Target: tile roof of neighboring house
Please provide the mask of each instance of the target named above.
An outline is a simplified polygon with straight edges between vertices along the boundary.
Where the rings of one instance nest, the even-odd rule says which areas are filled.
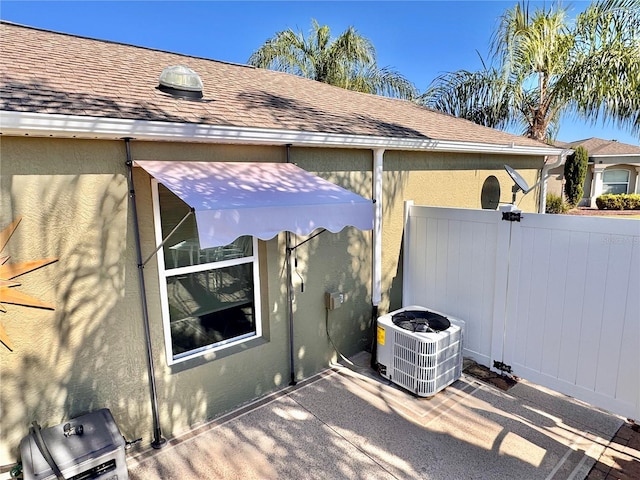
[[[583,147],[588,151],[589,157],[598,156],[608,156],[631,155],[640,155],[640,146],[638,146],[622,143],[615,140],[606,140],[593,137],[591,138],[585,139],[567,143],[563,142],[556,142],[557,146],[569,148],[575,148],[579,146]]]
[[[485,127],[422,107],[407,101],[354,92],[284,73],[134,46],[42,30],[6,22],[0,22],[0,111],[71,115],[78,116],[284,130],[290,131],[479,143],[544,148],[545,144],[534,140]],[[204,101],[179,100],[157,90],[159,75],[166,66],[184,64],[200,75],[204,85]]]

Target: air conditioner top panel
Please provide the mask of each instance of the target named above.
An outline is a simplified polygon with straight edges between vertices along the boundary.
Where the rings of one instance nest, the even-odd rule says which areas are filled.
[[[427,310],[418,309],[420,310],[406,310],[399,312],[393,313],[391,317],[394,324],[406,330],[414,332],[426,332],[443,331],[450,327],[451,323],[446,316]]]
[[[446,335],[450,334],[453,330],[460,330],[464,325],[463,321],[441,312],[421,306],[414,306],[407,306],[389,313],[378,318],[378,324],[383,327],[395,329],[430,338],[434,338],[434,336]],[[448,329],[436,332],[432,331],[424,332],[408,330],[398,326],[393,321],[393,316],[400,314],[403,312],[409,312],[412,311],[418,311],[427,312],[442,316],[449,320],[451,325]]]

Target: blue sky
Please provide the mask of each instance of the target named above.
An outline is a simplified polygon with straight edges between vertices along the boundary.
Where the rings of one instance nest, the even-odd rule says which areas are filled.
[[[489,42],[500,15],[518,0],[473,1],[234,1],[26,1],[0,0],[0,19],[45,29],[142,46],[223,61],[245,63],[253,51],[278,31],[289,28],[306,33],[310,30],[312,18],[329,27],[335,36],[353,25],[360,34],[371,40],[377,50],[379,66],[391,67],[413,82],[422,92],[435,77],[442,73],[461,69],[476,70],[482,68],[479,55],[488,60]],[[564,119],[557,139],[567,141],[598,137],[638,145],[640,140],[628,132],[609,125],[591,125],[581,120]],[[587,1],[575,1],[567,4],[573,16],[588,6]],[[530,2],[535,6],[545,2]]]

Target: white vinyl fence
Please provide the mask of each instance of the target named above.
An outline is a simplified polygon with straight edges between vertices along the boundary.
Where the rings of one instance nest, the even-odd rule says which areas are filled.
[[[415,206],[407,201],[404,246],[403,305],[421,305],[465,320],[464,355],[486,366],[510,369],[513,374],[629,418],[640,419],[640,220],[560,215],[546,215],[514,212],[517,221],[503,220],[503,214],[510,217],[509,206],[500,211],[472,210]]]

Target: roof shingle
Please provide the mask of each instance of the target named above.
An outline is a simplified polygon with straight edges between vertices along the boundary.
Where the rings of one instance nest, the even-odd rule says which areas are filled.
[[[582,145],[587,151],[589,156],[605,156],[628,155],[640,155],[640,146],[636,146],[619,142],[615,140],[607,140],[594,137],[576,141],[566,144],[568,148],[575,148]]]
[[[422,107],[412,102],[350,91],[311,80],[284,73],[134,46],[42,30],[2,21],[0,27],[0,110],[124,119],[204,124],[219,126],[249,127],[322,133],[439,140],[538,147],[545,146],[541,142],[489,128]],[[200,75],[204,85],[203,101],[177,99],[157,90],[159,75],[166,66],[184,64]]]

